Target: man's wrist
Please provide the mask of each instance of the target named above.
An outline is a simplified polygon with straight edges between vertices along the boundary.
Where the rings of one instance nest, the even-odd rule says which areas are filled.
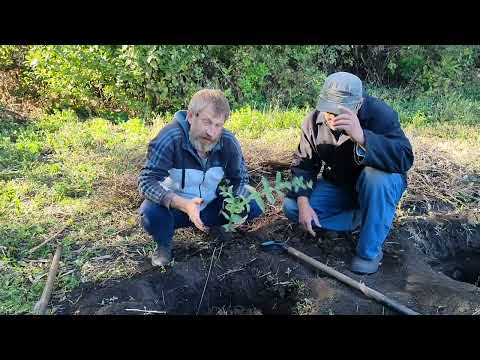
[[[180,196],[175,194],[172,198],[170,203],[170,207],[186,212],[186,199]]]
[[[364,146],[365,144],[365,137],[363,132],[363,128],[360,133],[360,135],[356,142],[357,142],[357,143],[361,148],[365,150]]]
[[[299,208],[304,208],[310,205],[308,197],[304,196],[299,196],[297,199],[297,204]]]
[[[171,191],[170,191],[166,193],[162,200],[162,206],[163,204],[166,208],[170,209],[170,208],[172,205],[172,200],[175,195],[175,192]]]

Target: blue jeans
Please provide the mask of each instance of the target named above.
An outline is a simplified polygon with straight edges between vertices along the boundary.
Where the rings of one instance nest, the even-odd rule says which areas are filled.
[[[356,251],[358,256],[367,259],[373,259],[381,252],[383,245],[392,225],[397,205],[406,188],[406,182],[403,176],[397,173],[387,173],[371,167],[364,167],[357,181],[355,190],[337,186],[320,178],[315,185],[309,199],[310,204],[318,216],[320,224],[324,229],[338,231],[351,231],[360,226],[359,240]],[[298,208],[296,200],[285,197],[283,209],[287,217],[293,222],[298,222]]]
[[[144,229],[151,235],[153,239],[158,245],[169,247],[171,244],[175,229],[194,226],[187,214],[174,208],[168,209],[164,206],[145,199],[139,210],[141,218],[141,222]],[[209,227],[222,225],[228,222],[220,212],[223,202],[223,197],[218,197],[200,212],[200,217],[203,223]],[[250,210],[247,221],[259,216],[262,212],[255,201],[250,201]]]

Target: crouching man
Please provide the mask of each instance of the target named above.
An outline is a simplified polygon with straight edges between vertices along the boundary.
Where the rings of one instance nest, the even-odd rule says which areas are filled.
[[[377,271],[383,256],[382,247],[392,225],[398,203],[407,186],[406,175],[413,162],[413,154],[411,145],[400,126],[398,115],[390,106],[378,99],[364,94],[361,80],[355,75],[343,71],[329,76],[324,83],[316,109],[307,115],[302,124],[300,142],[291,166],[292,175],[314,181],[314,189],[288,193],[284,201],[284,212],[291,221],[296,222],[315,237],[315,228],[322,228],[335,231],[350,231],[359,228],[359,241],[351,265],[351,271],[362,274],[371,274]],[[322,178],[316,178],[323,165]]]
[[[172,122],[163,128],[149,144],[146,162],[139,175],[138,184],[140,193],[145,199],[140,208],[141,222],[145,230],[150,234],[157,245],[151,259],[153,267],[167,265],[172,259],[172,241],[175,229],[192,226],[211,234],[222,234],[223,230],[220,226],[228,222],[220,213],[223,206],[223,198],[219,193],[218,186],[222,179],[227,179],[236,196],[248,195],[246,188],[249,179],[240,144],[232,133],[224,129],[224,125],[230,114],[230,108],[227,99],[220,90],[202,89],[193,96],[186,111],[179,111],[175,114]],[[247,221],[260,215],[261,211],[256,202],[251,201]]]

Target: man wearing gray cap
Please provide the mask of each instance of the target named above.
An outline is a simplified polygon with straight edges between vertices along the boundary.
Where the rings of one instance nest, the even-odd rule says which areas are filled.
[[[302,228],[315,236],[314,227],[337,231],[351,231],[359,228],[359,239],[351,265],[351,271],[362,274],[371,274],[376,273],[383,257],[382,248],[393,222],[397,205],[407,186],[406,174],[413,162],[413,154],[411,145],[400,126],[398,114],[392,108],[382,101],[363,93],[362,81],[355,75],[345,72],[338,72],[328,76],[324,84],[315,110],[308,114],[302,123],[300,143],[293,159],[291,167],[292,175],[315,181],[312,189],[290,191],[284,201],[284,212],[291,221],[298,222]],[[321,179],[316,178],[323,166]]]

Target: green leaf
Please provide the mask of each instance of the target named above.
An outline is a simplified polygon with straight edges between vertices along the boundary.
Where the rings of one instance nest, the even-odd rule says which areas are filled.
[[[227,214],[222,210],[221,213],[227,220],[230,220],[230,216]]]
[[[298,178],[296,177],[295,176],[292,180],[292,184],[294,192],[298,192],[299,187],[298,182]]]
[[[241,224],[245,221],[247,217],[242,217],[236,214],[233,214],[230,219],[230,221],[237,225]]]
[[[277,171],[276,176],[275,183],[275,187],[277,188],[281,185],[282,179],[281,172]]]
[[[270,192],[271,187],[267,179],[263,176],[262,175],[261,181],[264,188],[265,193],[266,192]]]
[[[269,203],[273,205],[275,203],[275,199],[274,196],[270,193],[266,193],[267,201],[268,199]]]
[[[268,201],[272,204],[276,201],[275,200],[272,193],[272,189],[268,181],[265,177],[262,177],[262,183],[264,188],[264,192],[266,196]]]
[[[258,205],[262,211],[263,213],[265,210],[265,206],[263,201],[259,194],[257,193],[255,197],[254,198]]]

